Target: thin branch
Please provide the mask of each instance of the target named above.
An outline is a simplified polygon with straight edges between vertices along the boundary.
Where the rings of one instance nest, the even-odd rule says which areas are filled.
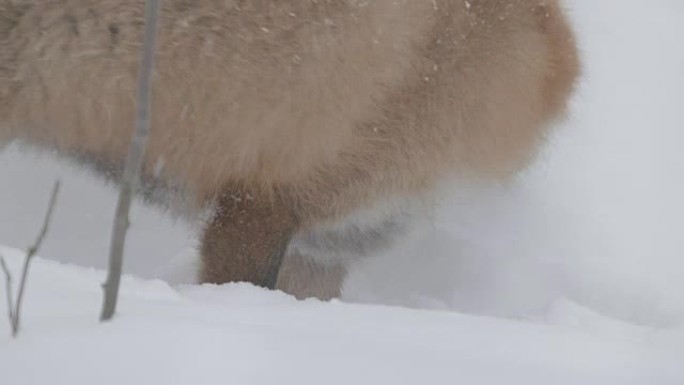
[[[115,313],[122,270],[124,245],[129,224],[128,216],[130,209],[132,197],[137,187],[142,166],[150,127],[151,81],[154,64],[154,55],[156,40],[159,9],[159,0],[147,0],[145,12],[145,31],[142,56],[138,82],[138,99],[136,125],[126,162],[117,204],[110,246],[109,265],[107,279],[103,286],[104,292],[104,299],[101,316],[102,321],[110,320]]]
[[[30,263],[33,258],[40,248],[49,228],[49,226],[57,199],[61,184],[58,179],[54,184],[47,210],[41,229],[34,244],[28,248],[22,271],[21,278],[19,282],[19,286],[17,298],[15,305],[14,314],[13,335],[14,337],[18,333],[20,322],[20,315],[25,289]]]
[[[12,276],[9,269],[6,264],[4,257],[0,256],[0,264],[4,273],[5,277],[6,286],[7,302],[8,313],[10,324],[12,328],[12,334],[15,335],[14,326],[14,318],[15,320],[13,308],[14,306],[13,302],[12,287]]]
[[[13,337],[17,336],[20,326],[20,316],[30,263],[33,258],[39,250],[46,235],[47,234],[56,203],[60,187],[60,182],[58,179],[54,184],[42,227],[34,243],[27,250],[20,281],[16,301],[13,301],[12,288],[12,276],[4,258],[0,255],[0,266],[4,272],[6,283],[7,299],[8,313]]]
[[[61,183],[58,179],[54,184],[47,210],[42,226],[41,230],[32,246],[28,248],[27,253],[27,258],[32,258],[37,252],[40,248],[49,228],[54,209],[58,195],[61,185]]]

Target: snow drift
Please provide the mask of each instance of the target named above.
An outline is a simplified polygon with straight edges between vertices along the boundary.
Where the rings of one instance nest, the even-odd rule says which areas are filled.
[[[98,324],[103,272],[36,259],[33,267],[20,338],[11,341],[6,323],[0,323],[0,371],[5,384],[207,384],[220,383],[253,384],[378,384],[458,383],[479,384],[523,383],[538,384],[682,384],[684,377],[680,364],[684,334],[673,331],[659,332],[616,322],[569,303],[559,303],[548,319],[557,327],[444,312],[348,304],[339,302],[299,301],[282,293],[270,292],[244,284],[169,287],[165,282],[124,278],[119,313],[114,323]],[[22,253],[2,248],[14,271],[19,269]]]

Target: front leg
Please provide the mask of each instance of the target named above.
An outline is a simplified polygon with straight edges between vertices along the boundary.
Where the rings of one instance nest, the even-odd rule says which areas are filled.
[[[242,281],[271,289],[275,288],[282,260],[291,237],[297,226],[297,220],[292,208],[276,193],[269,196],[242,190],[227,190],[218,198],[215,216],[204,230],[201,246],[202,265],[201,270],[201,282],[218,284]]]

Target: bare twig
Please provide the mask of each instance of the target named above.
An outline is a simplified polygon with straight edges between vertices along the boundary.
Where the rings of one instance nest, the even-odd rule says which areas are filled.
[[[103,286],[104,292],[104,299],[101,317],[102,322],[111,319],[115,312],[123,264],[123,253],[129,221],[128,216],[132,198],[138,184],[150,127],[151,80],[154,63],[154,53],[156,41],[159,6],[159,0],[147,0],[145,12],[146,17],[143,49],[138,82],[138,99],[136,125],[126,161],[123,177],[121,183],[110,246],[109,265],[107,279]]]
[[[6,288],[8,315],[10,323],[12,327],[13,334],[14,336],[14,331],[13,327],[15,318],[13,308],[14,308],[12,290],[12,276],[7,266],[4,258],[0,255],[0,264],[5,276]]]
[[[47,210],[41,230],[34,244],[28,248],[22,271],[22,275],[19,284],[17,299],[15,304],[14,315],[13,336],[18,333],[20,322],[20,314],[30,263],[32,259],[40,248],[48,230],[54,208],[60,188],[60,182],[58,179],[54,184]]]
[[[57,199],[60,187],[59,179],[54,185],[48,205],[44,220],[40,231],[35,242],[27,250],[20,281],[16,301],[12,300],[12,277],[4,259],[0,256],[0,264],[5,275],[7,292],[7,299],[9,311],[9,315],[13,338],[18,334],[20,324],[20,317],[22,305],[28,274],[31,261],[39,250],[48,231],[54,209]]]

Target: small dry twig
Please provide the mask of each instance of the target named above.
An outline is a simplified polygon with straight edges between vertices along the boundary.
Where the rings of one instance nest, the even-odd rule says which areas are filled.
[[[12,276],[8,268],[4,259],[0,257],[0,263],[5,275],[7,292],[8,309],[12,332],[12,336],[16,337],[20,327],[20,317],[24,294],[29,271],[30,263],[33,258],[39,250],[48,231],[54,209],[57,199],[60,187],[60,182],[58,179],[54,184],[50,199],[42,226],[35,242],[27,250],[20,281],[16,301],[13,301],[12,294]]]
[[[0,264],[5,275],[6,289],[8,314],[10,325],[14,325],[14,314],[13,306],[12,283],[12,276],[9,269],[6,264],[4,257],[0,256]],[[14,336],[14,329],[13,332]]]
[[[128,215],[130,210],[131,200],[139,182],[150,126],[151,82],[154,59],[159,9],[159,0],[147,0],[145,12],[145,31],[141,64],[139,72],[136,126],[129,150],[121,183],[111,238],[108,273],[106,281],[103,285],[104,298],[101,316],[101,321],[106,321],[111,319],[115,313],[122,271],[124,246],[129,223]]]

